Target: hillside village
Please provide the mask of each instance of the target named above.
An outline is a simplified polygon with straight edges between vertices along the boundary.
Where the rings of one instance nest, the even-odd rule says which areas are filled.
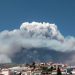
[[[0,65],[1,69],[0,67],[0,75],[57,75],[57,73],[60,69],[61,72],[61,75],[64,75],[75,74],[75,67],[73,66],[69,66],[68,64],[56,63],[51,62],[45,63],[36,63],[34,62],[30,64],[4,64]]]

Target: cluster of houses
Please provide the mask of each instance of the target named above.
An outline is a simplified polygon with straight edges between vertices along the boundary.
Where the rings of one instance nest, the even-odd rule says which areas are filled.
[[[66,64],[58,63],[54,63],[50,62],[46,63],[37,63],[33,62],[32,64],[27,64],[23,65],[25,64],[16,66],[5,68],[1,68],[0,71],[0,75],[56,75],[57,73],[58,66],[60,69],[62,74],[65,75],[71,73],[72,70],[70,69],[73,67],[70,67]],[[68,68],[68,72],[67,70]]]

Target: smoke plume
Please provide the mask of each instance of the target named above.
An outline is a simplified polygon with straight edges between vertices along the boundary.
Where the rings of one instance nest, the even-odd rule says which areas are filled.
[[[53,24],[42,22],[44,23],[38,22],[34,22],[30,23],[28,22],[24,22],[26,23],[22,23],[22,26],[21,24],[20,29],[15,29],[11,31],[6,30],[1,32],[0,33],[0,63],[11,63],[12,61],[12,59],[11,59],[16,53],[20,52],[21,48],[29,49],[32,48],[46,48],[51,49],[62,52],[74,51],[75,49],[75,37],[71,36],[64,37],[59,30],[55,24]]]

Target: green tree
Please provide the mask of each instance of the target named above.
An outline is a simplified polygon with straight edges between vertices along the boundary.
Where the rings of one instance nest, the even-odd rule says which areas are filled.
[[[53,66],[49,67],[51,68],[46,67],[42,67],[42,73],[46,73],[49,74],[50,73],[51,74],[53,70]]]
[[[35,70],[36,64],[35,66],[35,62],[34,63],[33,61],[32,66]]]

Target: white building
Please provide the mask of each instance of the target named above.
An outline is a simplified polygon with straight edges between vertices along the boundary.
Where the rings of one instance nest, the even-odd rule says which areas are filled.
[[[31,74],[34,75],[41,75],[41,71],[35,71]]]
[[[6,69],[2,69],[0,73],[0,74],[5,75],[10,75],[11,71],[10,73],[10,70]]]

